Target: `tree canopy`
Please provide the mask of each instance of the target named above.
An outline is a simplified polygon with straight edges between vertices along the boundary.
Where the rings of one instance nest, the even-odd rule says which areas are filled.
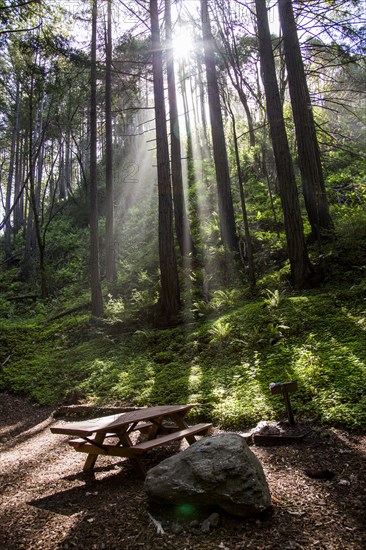
[[[365,65],[362,2],[333,0],[262,2],[175,2],[129,3],[95,0],[93,7],[98,10],[92,47],[92,12],[90,2],[81,3],[78,10],[46,1],[8,1],[0,2],[2,63],[0,115],[1,185],[0,224],[4,272],[17,269],[17,278],[45,299],[61,296],[69,286],[81,295],[91,287],[88,275],[93,266],[92,285],[102,289],[99,297],[92,291],[93,316],[102,316],[110,295],[127,309],[137,305],[148,310],[153,323],[175,323],[194,315],[192,303],[210,301],[214,290],[255,284],[269,268],[284,277],[292,289],[318,285],[324,278],[323,260],[326,242],[336,238],[337,226],[347,207],[363,209],[366,197],[362,183],[365,139]],[[90,256],[86,255],[85,227],[92,226]]]

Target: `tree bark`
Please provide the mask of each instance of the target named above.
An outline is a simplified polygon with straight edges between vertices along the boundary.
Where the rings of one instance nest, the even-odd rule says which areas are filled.
[[[99,243],[98,220],[97,179],[97,85],[96,62],[97,38],[97,15],[98,11],[97,0],[93,0],[92,9],[92,35],[91,58],[91,73],[90,108],[90,207],[90,258],[91,280],[91,312],[93,317],[100,318],[103,316],[103,301],[100,281],[99,258]]]
[[[169,153],[166,122],[166,114],[164,98],[164,88],[162,58],[157,0],[150,0],[150,8],[152,43],[153,78],[154,96],[154,104],[156,125],[157,159],[158,192],[159,202],[159,252],[161,287],[160,294],[160,323],[166,325],[177,323],[180,306],[178,276],[176,259],[174,247],[173,224],[173,210],[169,163]]]
[[[302,288],[306,283],[311,267],[307,251],[303,230],[300,207],[292,161],[286,132],[277,80],[267,13],[266,0],[256,0],[256,8],[258,31],[259,48],[263,80],[265,92],[269,125],[277,172],[289,257],[290,262],[292,283],[295,288]]]
[[[326,194],[319,146],[315,126],[312,107],[301,52],[293,9],[291,0],[280,0],[278,5],[281,25],[283,33],[283,41],[289,88],[296,133],[299,166],[301,173],[305,204],[312,230],[311,237],[318,240],[329,235],[333,228]]]
[[[225,54],[221,56],[225,64],[228,75],[236,91],[243,106],[247,118],[249,138],[251,147],[255,147],[256,142],[253,119],[248,103],[247,96],[243,89],[246,83],[240,67],[238,51],[235,34],[234,35],[232,24],[227,17],[225,13],[222,13],[224,19],[222,23],[218,22],[218,17],[215,21],[219,24],[220,32],[220,37],[225,49]],[[229,30],[231,35],[231,44],[229,40]]]
[[[189,207],[192,217],[193,224],[199,224],[200,217],[199,215],[197,191],[197,182],[194,158],[193,153],[193,140],[189,109],[187,94],[186,79],[187,79],[183,63],[180,67],[180,73],[181,89],[184,113],[186,140],[186,147],[185,151],[187,166],[188,201]],[[199,239],[196,230],[195,239]]]
[[[253,290],[256,284],[256,279],[254,261],[253,248],[249,225],[244,187],[244,181],[243,172],[241,166],[238,144],[235,116],[229,104],[228,108],[232,121],[233,135],[234,147],[237,170],[238,183],[241,202],[245,238],[246,250],[248,262],[249,279]]]
[[[59,166],[60,166],[59,171],[59,191],[58,196],[60,200],[65,200],[66,198],[65,164],[64,142],[62,134],[60,137],[59,146],[59,157],[60,161]]]
[[[105,165],[106,193],[106,266],[106,279],[109,284],[113,284],[116,280],[117,276],[115,259],[114,240],[114,196],[113,173],[113,150],[112,127],[112,31],[112,0],[107,0],[107,28],[105,49],[106,53],[105,93],[105,134],[106,138]]]
[[[68,127],[66,131],[65,146],[65,174],[66,192],[68,198],[71,194],[72,182],[72,170],[71,147],[71,139],[70,130]]]
[[[206,104],[206,96],[205,92],[204,83],[203,73],[204,69],[202,65],[202,56],[201,52],[196,51],[197,78],[197,82],[199,98],[200,112],[202,130],[200,142],[201,152],[202,159],[206,153],[207,155],[208,147],[208,132],[207,127]]]
[[[42,213],[40,207],[40,180],[42,176],[42,147],[43,133],[42,129],[43,125],[43,97],[41,100],[41,104],[34,121],[34,96],[35,76],[33,72],[31,78],[29,96],[29,176],[28,195],[29,207],[27,231],[26,246],[25,265],[26,273],[29,277],[32,258],[30,255],[34,250],[36,244],[38,248],[39,272],[41,291],[41,296],[43,299],[48,297],[48,290],[45,265],[45,242],[42,236]],[[37,179],[36,176],[36,163],[38,157],[38,162]]]
[[[212,136],[214,159],[217,183],[218,201],[218,209],[220,224],[221,238],[224,245],[230,250],[238,253],[238,244],[230,183],[230,179],[228,162],[222,116],[219,90],[217,76],[214,49],[209,17],[207,0],[201,0],[201,16],[203,39],[204,55],[206,71],[207,85],[207,90]]]
[[[16,235],[24,223],[23,206],[22,208],[23,200],[23,192],[22,197],[17,200],[17,198],[20,194],[21,186],[21,182],[23,170],[22,170],[24,162],[24,156],[22,155],[23,145],[23,132],[18,132],[16,148],[15,165],[14,197],[17,201],[14,208],[14,216],[13,220],[14,230],[14,235]]]
[[[17,81],[15,107],[15,118],[13,131],[11,145],[9,164],[8,178],[6,194],[5,213],[7,220],[4,231],[4,242],[5,260],[8,265],[12,256],[12,227],[10,213],[13,190],[13,185],[15,162],[17,139],[19,127],[20,87],[19,81]]]
[[[181,157],[181,146],[179,121],[177,104],[176,83],[174,65],[172,38],[171,3],[170,0],[165,0],[165,20],[167,47],[166,52],[167,77],[170,123],[170,140],[171,162],[171,172],[173,193],[175,229],[180,250],[182,256],[186,256],[193,251],[193,244],[185,203],[183,181]]]

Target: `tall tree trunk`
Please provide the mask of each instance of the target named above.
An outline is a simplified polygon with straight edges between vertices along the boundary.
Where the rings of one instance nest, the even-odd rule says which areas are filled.
[[[235,115],[231,108],[230,104],[228,104],[228,108],[232,121],[233,135],[234,147],[237,170],[238,183],[241,202],[245,237],[246,251],[248,262],[249,279],[252,288],[254,288],[256,284],[253,249],[246,206],[246,201],[244,187],[244,181],[243,172],[241,166],[238,144]]]
[[[218,85],[213,42],[211,31],[208,9],[208,4],[207,0],[201,0],[201,17],[203,38],[204,54],[206,70],[208,100],[212,135],[213,149],[217,183],[218,201],[218,208],[220,224],[221,237],[224,245],[229,249],[236,252],[238,251],[238,246],[232,197],[231,193],[229,169],[221,109],[219,89]]]
[[[158,194],[159,200],[159,251],[161,286],[160,300],[161,314],[161,324],[177,323],[180,306],[178,276],[176,259],[174,247],[173,224],[173,210],[169,163],[169,153],[166,122],[166,114],[164,98],[164,88],[162,58],[157,0],[150,0],[150,14],[151,20],[154,102],[156,126],[157,155]]]
[[[180,76],[182,97],[184,113],[186,140],[186,151],[185,149],[187,164],[187,173],[188,195],[188,200],[190,212],[192,213],[192,223],[199,223],[199,218],[197,188],[196,186],[197,182],[193,152],[193,141],[187,94],[186,77],[184,65],[182,64],[180,68]],[[195,236],[197,240],[197,234]]]
[[[29,182],[28,189],[29,207],[28,228],[30,241],[27,254],[33,250],[36,244],[38,248],[39,273],[42,298],[48,298],[48,289],[46,276],[45,259],[45,242],[42,233],[42,215],[40,207],[40,180],[42,176],[42,165],[40,166],[42,162],[43,133],[42,129],[43,121],[43,98],[41,101],[41,105],[37,112],[36,119],[34,123],[34,88],[35,78],[33,73],[31,80],[29,98]],[[37,157],[39,162],[36,178],[36,165]],[[31,260],[28,256],[27,261]]]
[[[31,78],[29,94],[28,121],[28,134],[26,143],[27,147],[28,163],[28,170],[26,190],[27,194],[26,197],[26,216],[27,216],[25,228],[25,244],[22,270],[23,276],[26,280],[30,278],[33,267],[33,262],[35,249],[34,211],[36,206],[35,193],[35,162],[33,125],[34,127],[34,108],[33,103],[34,77],[32,74]]]
[[[92,7],[92,33],[91,56],[91,82],[90,105],[90,198],[90,258],[91,280],[91,312],[93,317],[100,318],[103,316],[103,302],[100,279],[99,256],[98,208],[97,190],[97,73],[96,62],[97,40],[97,12],[98,14],[97,0],[93,0]]]
[[[302,219],[291,156],[286,133],[280,96],[277,80],[267,13],[266,0],[256,0],[256,8],[260,58],[267,105],[267,110],[271,136],[278,178],[281,201],[290,262],[292,283],[295,288],[302,288],[305,284],[311,268],[304,237]]]
[[[27,281],[31,278],[31,275],[33,271],[33,263],[35,248],[34,230],[33,215],[33,211],[30,205],[29,194],[27,188],[27,194],[25,198],[25,218],[24,233],[25,231],[24,248],[22,266],[21,270],[22,278]]]
[[[113,150],[112,127],[112,32],[112,0],[107,0],[107,31],[105,41],[106,58],[105,87],[105,134],[106,138],[105,165],[106,191],[106,264],[106,276],[108,284],[113,284],[116,280],[117,275],[115,259],[114,238],[114,196],[113,173]]]
[[[167,78],[169,107],[170,129],[171,172],[173,193],[174,214],[175,228],[180,251],[182,256],[186,256],[193,251],[193,245],[185,203],[183,181],[181,157],[181,146],[179,121],[177,104],[176,83],[174,65],[172,38],[171,0],[165,0],[165,22],[167,46],[166,54]]]
[[[20,195],[19,204],[19,209],[21,225],[24,229],[26,225],[26,207],[25,205],[27,197],[25,189],[25,183],[27,178],[28,162],[28,134],[27,130],[24,130],[22,138],[22,148],[20,152],[20,182],[22,183],[23,191]]]
[[[299,165],[301,173],[305,204],[312,230],[311,237],[317,240],[329,235],[333,228],[326,194],[319,146],[317,138],[311,102],[301,52],[293,9],[291,0],[280,0],[278,5],[281,25],[283,33],[283,41],[289,88],[296,133]]]
[[[66,131],[65,152],[65,176],[66,192],[68,197],[71,195],[72,179],[71,175],[72,173],[71,146],[71,139],[70,130],[69,127]]]
[[[59,199],[62,200],[66,199],[65,170],[65,156],[64,149],[65,151],[63,135],[61,138],[59,144],[59,191],[58,196],[59,194]]]
[[[11,237],[12,233],[12,227],[10,214],[12,195],[15,197],[15,190],[13,191],[13,185],[15,161],[16,149],[19,126],[19,115],[20,93],[20,85],[18,80],[17,82],[15,106],[15,117],[12,137],[10,154],[8,178],[6,195],[5,212],[5,216],[7,216],[7,221],[5,226],[4,245],[6,263],[10,262],[12,254],[12,241]]]
[[[202,57],[201,53],[197,51],[196,53],[197,75],[198,92],[199,96],[200,112],[202,128],[202,133],[200,142],[202,154],[201,155],[203,158],[203,151],[208,151],[208,134],[207,127],[206,104],[206,96],[204,87],[204,83],[202,61]]]
[[[20,194],[21,186],[21,182],[23,171],[24,157],[22,153],[23,145],[23,132],[18,132],[17,139],[16,149],[15,164],[15,171],[14,194],[16,199]],[[14,207],[14,235],[16,235],[24,223],[23,208],[22,206],[23,202],[23,192]]]
[[[41,297],[44,299],[48,297],[48,288],[45,259],[46,244],[44,227],[44,203],[41,199],[44,151],[44,131],[43,127],[44,121],[44,102],[45,96],[43,93],[39,108],[37,109],[35,135],[36,139],[33,148],[34,149],[33,160],[34,166],[32,170],[33,178],[31,175],[30,196],[30,204],[33,210],[35,236],[38,249],[39,272],[41,291]],[[36,161],[37,163],[37,178],[35,170]]]
[[[256,142],[254,128],[253,118],[249,107],[246,93],[244,91],[245,81],[240,69],[239,55],[234,32],[228,19],[224,15],[224,25],[225,31],[220,27],[220,36],[225,48],[225,55],[222,56],[228,74],[232,84],[237,92],[247,117],[248,129],[250,144],[251,147],[255,147]],[[228,25],[230,29],[232,44],[230,44],[227,34],[229,30]]]
[[[267,185],[267,188],[270,201],[271,209],[273,215],[273,219],[275,224],[276,232],[278,237],[280,236],[279,225],[277,217],[276,210],[274,202],[272,187],[272,183],[268,172],[267,165],[267,158],[266,141],[266,137],[264,137],[261,147],[260,166]],[[272,149],[271,153],[274,150]]]

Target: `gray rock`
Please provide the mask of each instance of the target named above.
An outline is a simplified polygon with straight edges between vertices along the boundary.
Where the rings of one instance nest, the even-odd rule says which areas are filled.
[[[180,534],[184,532],[183,526],[177,523],[173,523],[171,526],[171,529],[172,533],[176,534]]]
[[[208,517],[208,521],[209,521],[211,527],[216,527],[219,525],[220,521],[220,517],[218,513],[214,512]]]
[[[211,527],[209,519],[208,518],[204,520],[201,525],[201,530],[203,533],[207,533],[211,531],[210,530]]]
[[[190,522],[189,525],[190,528],[194,528],[194,529],[199,527],[200,525],[199,521],[198,520],[194,520]]]
[[[194,444],[184,451],[166,459],[155,467],[149,470],[145,480],[144,488],[151,500],[164,504],[189,504],[193,505],[219,507],[229,513],[244,517],[256,515],[271,507],[271,499],[268,486],[261,463],[249,448],[243,437],[233,433],[228,433],[202,439]]]
[[[265,421],[262,421],[257,424],[257,426],[252,430],[252,434],[267,435],[280,435],[281,432],[279,428],[275,425],[269,423]]]
[[[204,533],[209,533],[211,529],[215,528],[219,525],[220,521],[220,517],[218,513],[217,514],[216,512],[211,514],[208,518],[203,521],[201,525],[201,531]]]

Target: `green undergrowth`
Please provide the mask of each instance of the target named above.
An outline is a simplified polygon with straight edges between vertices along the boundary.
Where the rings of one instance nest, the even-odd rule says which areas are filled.
[[[4,322],[0,327],[0,390],[24,394],[41,404],[56,405],[62,402],[68,393],[75,390],[88,402],[115,404],[127,403],[140,406],[193,402],[202,404],[192,414],[209,419],[220,427],[242,429],[260,421],[284,417],[284,405],[280,397],[271,395],[269,388],[270,382],[298,380],[298,391],[290,396],[296,417],[311,417],[320,422],[354,428],[366,428],[366,312],[365,287],[360,285],[336,292],[315,291],[299,294],[285,294],[275,290],[265,292],[262,297],[210,319],[168,330],[139,330],[132,333],[115,335],[111,326],[92,326],[86,316],[72,317],[50,323],[16,325]]]

